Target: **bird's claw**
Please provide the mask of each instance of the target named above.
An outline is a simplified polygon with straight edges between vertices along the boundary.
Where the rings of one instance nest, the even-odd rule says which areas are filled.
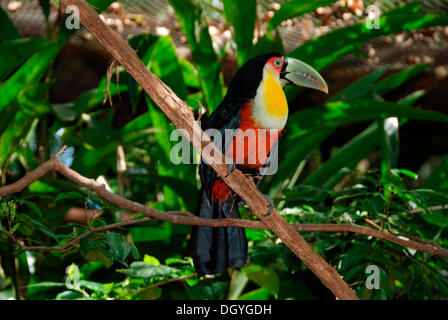
[[[227,177],[234,171],[236,167],[234,162],[232,162],[229,167],[226,177]]]
[[[266,194],[262,194],[262,196],[266,198],[269,202],[269,208],[266,214],[263,214],[261,215],[266,217],[270,215],[275,207],[274,204],[273,200],[267,195]]]

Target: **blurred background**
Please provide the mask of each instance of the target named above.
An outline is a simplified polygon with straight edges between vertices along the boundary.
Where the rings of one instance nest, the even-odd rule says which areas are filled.
[[[439,246],[448,247],[447,234],[448,218],[441,206],[448,203],[448,110],[448,0],[404,1],[321,0],[261,1],[214,0],[125,1],[89,0],[104,22],[128,41],[146,66],[152,70],[198,113],[200,103],[208,110],[202,121],[218,106],[235,71],[249,58],[272,50],[307,62],[321,73],[329,86],[329,96],[307,89],[287,88],[290,112],[286,136],[280,148],[280,166],[276,175],[266,178],[261,188],[275,200],[276,206],[290,223],[353,223]],[[112,192],[164,211],[181,209],[195,212],[199,182],[195,165],[175,165],[170,161],[172,125],[123,68],[114,66],[111,56],[85,28],[67,30],[65,9],[58,0],[0,1],[0,172],[2,185],[14,182],[46,160],[64,145],[70,146],[60,159],[78,173],[106,184]],[[150,222],[91,235],[66,252],[54,250],[24,250],[0,232],[0,299],[333,299],[332,295],[270,231],[246,229],[249,245],[249,264],[244,269],[206,279],[197,278],[187,251],[190,227],[159,221]],[[303,234],[317,252],[332,264],[362,299],[445,299],[448,295],[448,260],[362,235],[320,232]],[[20,193],[0,199],[0,229],[11,233],[25,245],[60,246],[92,228],[140,216],[124,211],[102,200],[95,194],[55,174],[49,174]],[[381,273],[380,289],[370,290],[365,287],[366,266],[377,265]],[[240,210],[245,219],[254,219],[246,206]],[[66,276],[77,279],[69,289],[65,283]],[[79,279],[72,276],[79,270]]]

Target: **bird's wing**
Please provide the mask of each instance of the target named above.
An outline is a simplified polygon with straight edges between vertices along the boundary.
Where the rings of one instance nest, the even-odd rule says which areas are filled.
[[[240,111],[246,101],[238,99],[230,99],[226,97],[212,114],[209,119],[204,129],[218,129],[222,137],[221,150],[224,154],[226,150],[226,144],[224,140],[225,132],[226,129],[230,129],[235,130],[239,127],[241,122]],[[199,167],[199,174],[201,178],[201,183],[203,187],[210,196],[214,183],[217,177],[217,173],[208,164],[201,160],[201,163]]]

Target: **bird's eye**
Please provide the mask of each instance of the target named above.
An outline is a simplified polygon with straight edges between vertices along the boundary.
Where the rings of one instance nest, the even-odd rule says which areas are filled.
[[[277,67],[281,67],[283,62],[282,61],[282,60],[278,58],[274,60],[274,65]]]

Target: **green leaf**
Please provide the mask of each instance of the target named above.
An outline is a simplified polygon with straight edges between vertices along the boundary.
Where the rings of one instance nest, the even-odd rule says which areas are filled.
[[[82,298],[83,296],[81,293],[69,290],[59,293],[56,297],[56,300],[72,300]]]
[[[199,73],[201,81],[201,85],[205,98],[207,110],[212,111],[217,107],[222,100],[223,96],[223,83],[221,71],[221,64],[214,50],[206,21],[202,16],[202,11],[199,5],[191,0],[170,0],[169,2],[173,8],[185,34],[191,50],[193,59]]]
[[[28,186],[29,191],[33,193],[49,193],[58,192],[61,190],[51,185],[41,181],[35,181]]]
[[[224,18],[229,26],[233,26],[233,39],[237,46],[237,58],[239,66],[243,65],[249,58],[253,45],[253,39],[256,20],[256,10],[257,0],[246,0],[242,6],[241,1],[235,0],[223,0],[224,10]]]
[[[48,20],[49,15],[50,11],[50,0],[39,0],[39,3],[44,14],[46,19]]]
[[[114,0],[87,0],[87,2],[93,6],[96,10],[99,13],[107,9],[112,2],[114,2]]]
[[[448,192],[448,156],[445,156],[445,158],[440,166],[434,170],[428,178],[423,182],[422,187],[425,188],[431,188],[442,191]]]
[[[34,54],[38,51],[43,49],[51,44],[47,39],[35,38],[27,38],[25,39],[16,39],[7,41],[0,44],[0,61],[3,61],[0,65],[0,82],[4,80],[7,76],[19,66]]]
[[[160,262],[156,257],[145,254],[143,260],[143,262],[155,265],[160,265]]]
[[[265,267],[258,265],[253,264],[243,268],[242,270],[248,278],[257,284],[261,287],[266,289],[273,294],[276,295],[278,294],[280,281],[278,276],[276,272],[272,268],[268,267]]]
[[[253,45],[252,47],[249,58],[257,56],[265,53],[268,52],[274,51],[279,53],[282,54],[285,52],[283,44],[282,39],[279,32],[275,32],[275,35],[271,35],[270,33],[267,33],[257,41],[257,42],[254,47]]]
[[[134,242],[139,243],[139,242],[160,241],[169,241],[171,237],[171,226],[168,222],[163,222],[160,227],[134,227],[130,229],[130,233]]]
[[[192,299],[203,300],[205,299],[218,300],[224,299],[225,294],[228,286],[228,282],[220,281],[214,279],[206,279],[201,281],[195,286],[189,289]]]
[[[66,285],[65,283],[61,282],[51,282],[49,281],[45,282],[46,281],[32,284],[25,286],[28,288],[35,288],[46,287],[44,288],[51,287],[65,287]]]
[[[74,102],[73,110],[78,118],[82,113],[86,113],[90,111],[95,107],[103,103],[104,97],[104,91],[107,86],[107,78],[106,76],[101,79],[100,83],[96,89],[89,90],[80,95]],[[109,90],[111,97],[115,96],[128,91],[128,85],[122,84],[121,82],[118,86],[113,80],[114,78],[113,76],[110,83]],[[66,109],[62,114],[61,107],[65,107],[62,105],[59,110],[54,108],[57,115],[63,119],[69,116]],[[65,108],[71,107],[71,104],[66,104]]]
[[[194,65],[189,62],[188,60],[181,58],[179,58],[179,62],[181,69],[185,85],[188,87],[196,88],[200,88],[200,80],[198,72]]]
[[[413,66],[409,67],[404,70],[387,77],[382,80],[378,82],[374,85],[373,91],[381,96],[391,91],[417,75],[427,68],[429,64],[420,64]]]
[[[258,288],[260,289],[253,290],[244,294],[240,296],[238,300],[268,300],[270,296],[270,292],[268,289],[262,288]]]
[[[46,82],[44,83],[40,83],[27,87],[20,91],[17,97],[17,100],[20,105],[21,109],[28,114],[35,116],[42,116],[50,111],[50,104],[48,98],[49,91],[51,86],[54,82]]]
[[[106,237],[106,242],[108,246],[109,247],[108,252],[112,258],[116,261],[121,262],[126,258],[125,253],[125,251],[120,237],[117,235],[113,233],[108,233]]]
[[[346,144],[335,154],[318,169],[311,174],[303,183],[303,185],[319,187],[330,190],[340,182],[359,162],[361,160],[370,154],[373,150],[379,146],[379,140],[377,132],[377,124],[375,123],[370,126],[364,131]],[[319,191],[314,197],[314,201],[322,201],[327,194],[323,191]]]
[[[177,273],[179,270],[174,268],[163,265],[156,265],[138,261],[132,263],[128,269],[118,269],[117,271],[125,274],[132,277],[137,278],[149,278],[159,276],[165,276]]]
[[[56,203],[61,200],[65,200],[70,199],[70,200],[75,199],[80,199],[84,197],[84,195],[78,192],[73,191],[71,192],[59,193],[53,202]]]
[[[378,119],[390,117],[395,117],[407,119],[439,121],[448,122],[448,116],[434,111],[418,109],[390,102],[367,99],[358,99],[349,103],[341,101],[326,103],[323,107],[311,108],[294,114],[290,117],[291,133],[295,138],[302,132],[306,130],[320,130],[323,128],[334,128],[346,123]]]
[[[226,299],[229,300],[234,300],[238,298],[241,294],[246,286],[249,280],[249,279],[243,272],[239,270],[235,270],[232,274],[231,281],[229,285],[228,293]]]
[[[99,261],[103,263],[108,269],[112,264],[113,263],[108,255],[104,253],[104,251],[98,248],[97,248],[86,251],[85,256],[84,256],[87,261]]]
[[[0,113],[3,113],[4,109],[15,99],[20,90],[25,87],[25,85],[38,82],[48,67],[53,61],[60,49],[55,45],[51,45],[36,53],[16,72],[5,82],[0,87]]]
[[[377,213],[381,212],[384,210],[385,206],[385,201],[384,197],[380,194],[377,193],[372,197],[370,201],[370,205],[374,212]]]
[[[84,287],[95,292],[100,292],[105,294],[109,293],[109,291],[104,285],[104,284],[97,282],[84,280],[80,280],[79,282],[79,286],[82,287]]]
[[[282,21],[296,17],[315,10],[319,7],[326,6],[336,1],[337,0],[293,0],[285,2],[275,14],[268,24],[268,31],[270,31],[280,24]]]
[[[2,30],[0,33],[0,40],[5,41],[11,40],[14,39],[21,38],[22,36],[20,32],[11,20],[6,12],[3,8],[4,7],[0,7],[0,30]]]
[[[374,84],[388,68],[381,68],[381,69],[370,73],[356,81],[351,84],[335,94],[332,98],[328,100],[328,102],[339,101],[337,100],[350,101],[356,99],[365,97],[371,90]]]
[[[444,227],[442,228],[448,227],[448,215],[447,210],[438,210],[428,213],[421,213],[420,215],[423,219],[429,223],[439,227]]]

